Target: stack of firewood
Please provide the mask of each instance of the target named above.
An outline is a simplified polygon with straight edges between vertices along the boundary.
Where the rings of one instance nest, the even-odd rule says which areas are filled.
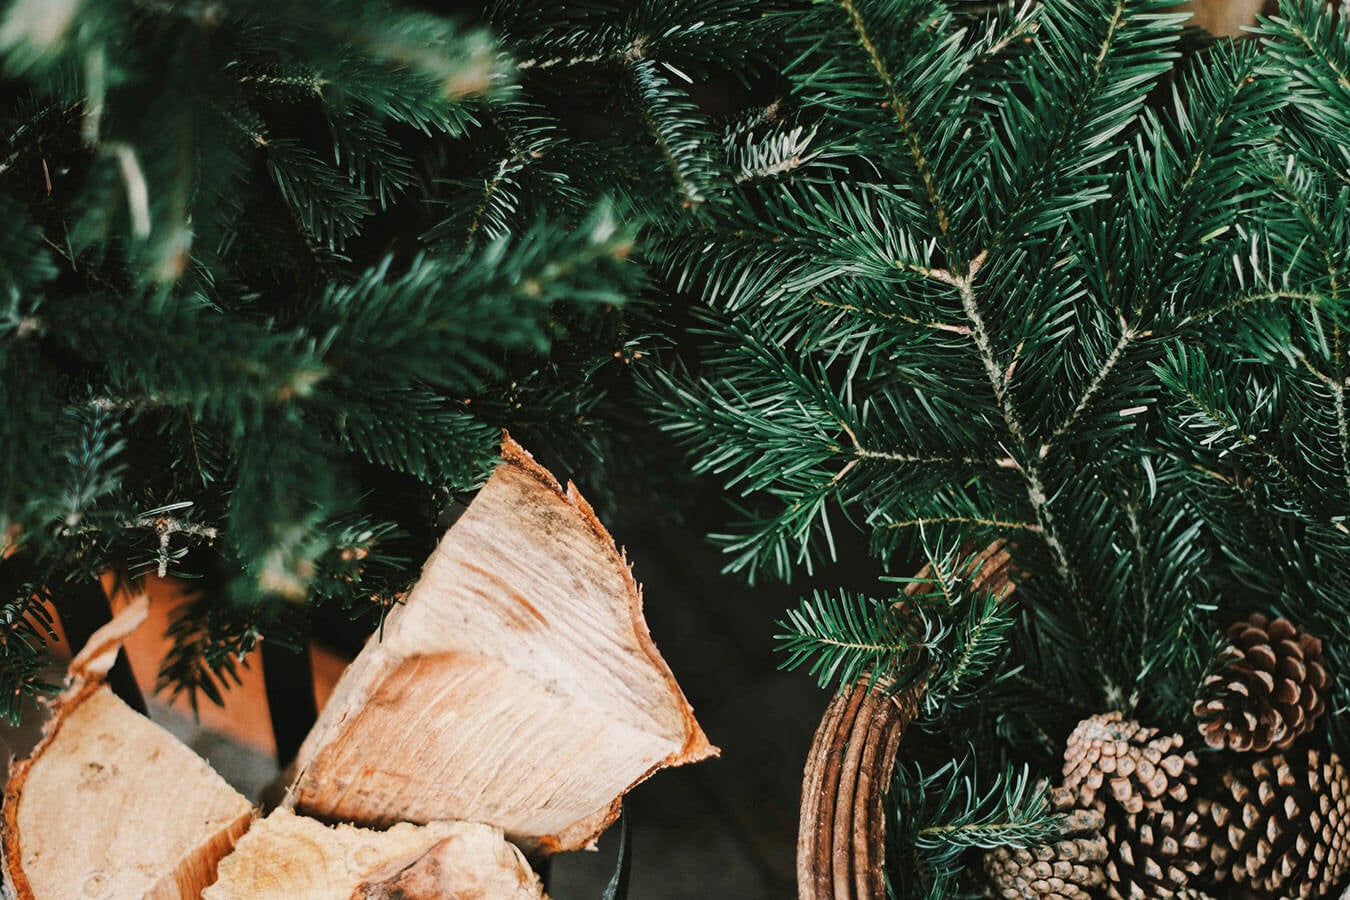
[[[5,793],[3,824],[5,896],[24,898],[322,898],[543,897],[529,859],[589,846],[617,816],[624,793],[659,769],[715,754],[645,628],[640,590],[624,557],[574,487],[563,488],[508,437],[501,466],[433,553],[414,589],[346,671],[301,750],[282,803],[264,816],[187,747],[116,698],[102,682],[122,641],[145,617],[146,603],[132,604],[92,638],[70,666],[69,681],[34,752],[14,766]]]

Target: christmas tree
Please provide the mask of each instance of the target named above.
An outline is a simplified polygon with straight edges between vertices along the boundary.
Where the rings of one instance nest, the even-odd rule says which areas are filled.
[[[910,590],[816,591],[782,624],[789,665],[809,663],[822,682],[897,691],[926,686],[916,739],[902,743],[888,836],[888,885],[895,896],[951,897],[991,884],[1001,896],[1168,897],[1203,888],[1323,897],[1345,879],[1346,825],[1338,805],[1350,674],[1350,444],[1347,440],[1344,276],[1350,257],[1345,211],[1350,195],[1350,31],[1320,2],[1284,2],[1255,38],[1214,43],[1184,32],[1185,14],[1152,0],[971,4],[916,0],[844,0],[788,13],[783,27],[795,52],[784,116],[812,138],[774,183],[739,187],[730,201],[662,246],[667,272],[704,301],[706,348],[690,372],[662,380],[666,428],[684,442],[697,469],[722,476],[741,504],[740,521],[722,537],[734,571],[798,578],[856,533]],[[1002,603],[973,578],[972,554],[1002,541],[1016,566],[1014,599]],[[1313,805],[1323,812],[1309,835],[1284,818]],[[1280,814],[1243,804],[1279,783]],[[931,561],[922,583],[902,577],[915,549]],[[1259,839],[1221,827],[1238,815]]]
[[[905,741],[888,801],[887,884],[895,896],[1199,896],[1196,891],[1324,897],[1350,874],[1350,778],[1341,762],[1350,689],[1350,438],[1344,285],[1350,255],[1350,41],[1344,16],[1313,0],[1285,0],[1253,37],[1215,43],[1185,30],[1186,16],[1165,0],[735,2],[490,3],[450,18],[422,7],[329,0],[298,4],[11,0],[0,10],[1,241],[0,400],[4,466],[0,695],[11,720],[40,693],[52,607],[74,625],[102,576],[198,575],[208,587],[175,625],[164,685],[212,699],[251,646],[297,644],[325,603],[374,624],[407,586],[461,493],[482,483],[504,427],[592,488],[613,487],[661,452],[635,442],[643,402],[739,503],[740,519],[721,536],[737,573],[811,579],[845,540],[866,542],[884,577],[865,591],[818,584],[780,626],[788,665],[809,665],[824,685],[912,697],[923,739]],[[976,568],[991,545],[1010,555],[1015,593],[989,590]],[[696,297],[700,322],[688,329],[670,298]],[[673,341],[685,366],[665,373],[651,359]]]
[[[74,618],[101,573],[203,576],[210,587],[174,627],[175,647],[161,673],[167,688],[217,698],[219,684],[264,633],[275,647],[304,638],[313,605],[327,603],[374,622],[407,585],[441,529],[456,494],[479,484],[493,462],[503,426],[578,477],[612,467],[630,430],[630,363],[661,339],[642,294],[634,235],[698,213],[711,176],[725,168],[711,119],[691,101],[690,79],[717,77],[734,86],[771,52],[760,11],[730,2],[566,6],[500,2],[450,17],[407,6],[337,0],[308,3],[145,3],[126,0],[12,0],[0,15],[0,113],[5,125],[0,202],[5,310],[0,333],[6,639],[0,649],[0,696],[11,720],[40,691],[51,605]]]

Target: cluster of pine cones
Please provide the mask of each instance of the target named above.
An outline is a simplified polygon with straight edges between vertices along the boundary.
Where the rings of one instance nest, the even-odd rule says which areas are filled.
[[[1329,681],[1319,639],[1299,632],[1290,622],[1256,614],[1232,627],[1222,664],[1204,681],[1194,706],[1201,738],[1232,764],[1201,797],[1198,759],[1181,735],[1165,735],[1113,711],[1081,721],[1066,742],[1062,784],[1049,792],[1053,808],[1063,815],[1057,840],[1034,848],[1000,848],[984,855],[985,870],[998,897],[1049,900],[1184,900],[1236,897],[1273,900],[1332,897],[1350,881],[1350,773],[1336,754],[1307,739],[1323,713]]]

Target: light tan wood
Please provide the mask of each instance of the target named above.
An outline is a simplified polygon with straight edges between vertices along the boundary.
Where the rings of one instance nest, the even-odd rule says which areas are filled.
[[[1256,24],[1256,18],[1266,4],[1266,0],[1190,0],[1184,5],[1193,11],[1192,24],[1218,36],[1237,36],[1242,34],[1245,28]]]
[[[214,877],[217,864],[252,820],[252,806],[184,744],[115,697],[101,682],[115,658],[119,642],[145,617],[145,602],[140,600],[95,634],[71,663],[69,687],[57,700],[41,741],[27,759],[15,764],[5,791],[3,818],[4,864],[8,896],[36,900],[82,898],[195,898]]]
[[[454,900],[539,900],[543,897],[541,884],[517,848],[505,841],[499,828],[466,823],[435,822],[420,826],[404,823],[380,832],[343,824],[331,827],[280,808],[253,826],[219,867],[219,879],[203,893],[205,900]]]
[[[529,852],[547,853],[587,846],[617,816],[621,795],[660,768],[698,760],[718,752],[707,740],[642,620],[642,595],[625,558],[573,485],[564,488],[507,436],[501,464],[434,552],[409,596],[348,668],[300,752],[289,802],[301,813],[377,827],[401,821],[467,820],[495,825]]]

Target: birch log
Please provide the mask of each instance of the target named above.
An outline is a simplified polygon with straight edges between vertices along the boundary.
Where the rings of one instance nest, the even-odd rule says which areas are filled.
[[[1256,24],[1257,17],[1266,5],[1267,0],[1191,0],[1185,5],[1193,11],[1194,17],[1191,24],[1219,36],[1237,36],[1243,33],[1245,29]]]
[[[404,821],[464,820],[495,825],[529,852],[548,853],[587,846],[617,816],[621,795],[658,769],[715,755],[642,619],[642,598],[627,561],[574,486],[563,487],[507,436],[501,464],[427,561],[417,585],[347,670],[300,752],[289,802],[301,813],[373,827]]]
[[[343,824],[331,827],[280,808],[253,826],[219,867],[219,880],[202,894],[205,900],[445,900],[542,900],[542,885],[517,848],[505,841],[499,829],[477,824],[436,822],[421,826],[404,823],[380,832]]]
[[[69,687],[56,703],[42,739],[29,757],[15,764],[5,791],[3,818],[5,894],[23,900],[154,898],[197,898],[215,876],[217,864],[252,821],[251,805],[184,744],[115,697],[101,682],[115,658],[121,639],[145,617],[146,605],[142,599],[97,632],[71,664]]]

